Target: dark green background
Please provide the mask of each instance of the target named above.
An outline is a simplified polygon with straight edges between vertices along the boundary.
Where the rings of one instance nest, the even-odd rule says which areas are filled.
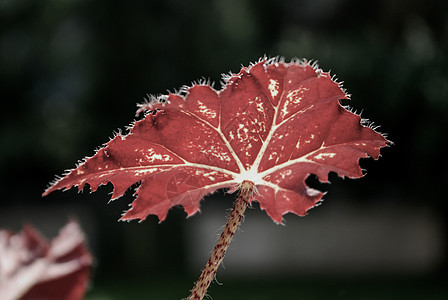
[[[380,161],[363,161],[363,167],[368,169],[368,177],[358,182],[333,178],[334,184],[323,188],[331,194],[337,185],[339,195],[349,194],[359,204],[365,201],[363,195],[391,199],[397,203],[412,204],[417,215],[420,208],[428,208],[444,220],[444,230],[448,229],[446,220],[448,204],[444,191],[448,182],[446,172],[448,113],[448,1],[363,1],[351,0],[287,1],[269,0],[193,1],[39,0],[0,0],[0,168],[1,212],[17,217],[0,221],[2,226],[18,230],[25,220],[45,227],[45,221],[33,217],[29,210],[50,211],[55,207],[76,207],[73,212],[89,235],[89,227],[96,228],[90,240],[97,262],[88,299],[128,299],[146,295],[159,299],[178,299],[185,296],[198,274],[189,272],[185,264],[183,227],[185,215],[180,208],[171,211],[166,222],[158,225],[155,216],[142,223],[117,223],[120,214],[132,200],[130,194],[106,206],[111,186],[103,187],[96,193],[56,192],[45,198],[40,196],[49,181],[83,157],[93,155],[95,149],[110,138],[114,130],[122,129],[133,120],[137,102],[141,102],[146,94],[166,93],[203,77],[208,78],[219,88],[221,73],[238,72],[241,66],[256,61],[263,55],[317,59],[320,67],[337,75],[352,96],[351,105],[366,118],[373,120],[395,145],[384,150]],[[416,278],[300,278],[296,277],[228,280],[222,288],[215,283],[210,293],[216,299],[262,299],[441,299],[448,294],[445,288],[447,265],[446,261],[429,274]],[[62,225],[68,215],[55,213],[54,217]],[[57,228],[46,228],[51,236]]]

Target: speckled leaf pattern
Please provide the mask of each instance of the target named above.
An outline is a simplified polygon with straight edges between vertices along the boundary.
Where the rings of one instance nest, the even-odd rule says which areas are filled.
[[[131,185],[140,182],[132,208],[122,216],[122,220],[138,219],[143,220],[150,214],[157,215],[160,221],[165,219],[169,209],[180,204],[190,217],[199,210],[199,202],[206,195],[222,188],[234,190],[245,180],[253,182],[258,190],[251,201],[258,201],[261,206],[275,222],[282,222],[283,215],[290,212],[302,216],[322,199],[323,193],[307,186],[305,180],[311,174],[315,174],[321,182],[328,182],[328,172],[335,172],[341,177],[357,178],[364,176],[358,162],[360,158],[371,157],[378,159],[381,148],[388,144],[386,138],[368,126],[363,125],[360,116],[344,108],[338,101],[349,98],[340,85],[332,79],[330,75],[305,61],[294,61],[287,63],[280,59],[262,59],[258,62],[242,69],[238,74],[227,75],[222,90],[216,91],[206,83],[184,88],[179,92],[161,96],[141,106],[139,111],[145,111],[144,118],[132,124],[127,135],[118,134],[94,155],[51,185],[43,195],[58,189],[67,189],[75,185],[81,191],[87,182],[93,192],[101,185],[111,182],[115,188],[111,199],[119,198]]]

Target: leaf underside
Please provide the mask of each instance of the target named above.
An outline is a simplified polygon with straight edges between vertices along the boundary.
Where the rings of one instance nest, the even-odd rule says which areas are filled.
[[[258,192],[250,201],[257,201],[274,221],[280,223],[284,214],[291,212],[302,216],[322,199],[323,193],[307,186],[305,180],[312,173],[322,182],[328,182],[328,172],[336,172],[340,177],[358,178],[364,176],[358,162],[360,158],[371,157],[378,159],[381,148],[389,144],[384,136],[362,123],[361,117],[343,107],[339,101],[350,98],[341,87],[330,75],[305,61],[294,61],[287,63],[280,59],[262,59],[257,63],[242,68],[239,73],[228,76],[222,89],[218,92],[205,82],[184,88],[179,92],[162,96],[140,106],[140,111],[145,111],[144,118],[133,123],[126,135],[118,134],[94,155],[56,181],[45,191],[44,196],[57,189],[68,189],[76,185],[81,191],[88,182],[92,191],[96,191],[99,186],[111,182],[114,188],[112,200],[122,196],[131,185],[140,182],[132,207],[122,216],[121,220],[139,219],[143,220],[150,214],[157,215],[160,221],[164,220],[171,206],[182,205],[189,217],[199,211],[199,202],[206,195],[222,188],[235,189],[245,180],[255,183]]]

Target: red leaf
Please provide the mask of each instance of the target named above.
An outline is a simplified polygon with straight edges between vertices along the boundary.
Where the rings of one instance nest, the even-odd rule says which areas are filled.
[[[321,199],[323,193],[306,186],[305,180],[309,174],[314,174],[323,182],[328,181],[328,173],[332,171],[343,177],[357,178],[364,176],[358,164],[359,159],[370,156],[377,159],[381,148],[387,145],[388,141],[370,127],[361,124],[361,117],[340,106],[339,99],[349,99],[347,95],[329,75],[303,61],[286,62],[275,59],[263,60],[228,77],[222,91],[216,91],[207,84],[197,84],[184,89],[180,93],[163,96],[140,106],[139,111],[146,111],[145,118],[133,124],[128,135],[118,134],[92,157],[57,181],[45,191],[44,196],[57,189],[67,189],[76,185],[80,191],[87,182],[93,192],[101,185],[110,182],[114,185],[113,199],[120,197],[134,183],[141,182],[131,209],[120,218],[126,220],[138,218],[143,221],[149,214],[157,215],[162,222],[171,206],[182,205],[189,216],[197,212],[202,197],[220,188],[235,188],[245,180],[255,183],[259,193],[254,198],[275,222],[281,222],[283,215],[289,212],[303,215]]]
[[[4,230],[0,230],[0,294],[2,300],[33,300],[37,299],[56,300],[77,300],[82,299],[85,292],[89,276],[92,259],[85,246],[84,235],[76,222],[71,221],[61,229],[60,234],[49,243],[36,231],[30,226],[26,226],[21,233],[15,234]]]

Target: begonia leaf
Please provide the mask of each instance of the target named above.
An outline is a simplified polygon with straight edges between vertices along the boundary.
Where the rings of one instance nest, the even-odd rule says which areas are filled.
[[[219,92],[206,83],[195,84],[178,92],[158,97],[140,107],[139,112],[145,112],[144,118],[133,123],[126,135],[118,134],[94,155],[56,181],[45,191],[44,195],[58,189],[68,189],[76,185],[81,191],[88,182],[92,191],[96,191],[99,186],[111,182],[114,188],[112,199],[120,197],[133,184],[140,183],[131,209],[122,216],[122,220],[138,219],[143,220],[149,215],[157,215],[160,221],[165,219],[170,208],[177,205],[183,206],[189,217],[199,211],[199,202],[206,195],[222,188],[235,189],[245,180],[253,182],[258,190],[250,201],[258,201],[260,205],[274,221],[280,223],[284,214],[291,212],[302,216],[322,199],[323,193],[308,186],[305,181],[310,174],[315,174],[321,182],[327,182],[329,172],[336,172],[340,177],[358,178],[364,176],[359,164],[359,158],[372,157],[376,160],[380,154],[380,148],[386,146],[388,142],[385,137],[363,123],[360,116],[342,106],[340,100],[349,98],[341,86],[327,73],[305,61],[294,61],[287,63],[280,59],[262,59],[257,63],[242,68],[238,74],[232,74],[224,78],[224,86]]]

